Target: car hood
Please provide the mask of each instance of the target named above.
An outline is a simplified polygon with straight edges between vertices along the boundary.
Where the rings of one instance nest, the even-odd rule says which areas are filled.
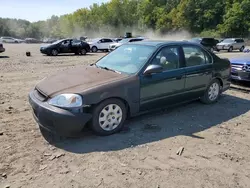
[[[43,79],[43,80],[36,85],[36,89],[40,91],[43,94],[49,97],[52,97],[59,94],[66,93],[82,93],[87,90],[105,84],[128,77],[128,75],[121,74],[114,72],[102,69],[97,68],[92,66],[86,66],[82,67],[79,67],[70,69],[51,76]]]
[[[246,57],[234,58],[230,58],[230,62],[234,64],[239,64],[240,65],[245,64],[250,65],[250,56]]]
[[[45,44],[41,45],[40,49],[43,48],[43,49],[56,47],[58,45],[56,44]]]

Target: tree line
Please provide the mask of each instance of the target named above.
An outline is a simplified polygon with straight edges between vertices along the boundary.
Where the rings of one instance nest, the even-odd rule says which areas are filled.
[[[110,34],[118,36],[130,31],[144,32],[149,29],[164,34],[170,32],[174,32],[184,30],[194,34],[202,36],[223,37],[248,37],[250,29],[250,0],[111,0],[110,2],[99,4],[94,4],[88,8],[82,8],[77,10],[71,14],[67,14],[60,16],[52,16],[49,20],[34,22],[32,23],[26,20],[14,19],[6,19],[0,18],[0,36],[12,36],[22,38],[28,37],[37,38],[49,37],[58,38],[68,37],[91,36],[97,34],[110,35]]]

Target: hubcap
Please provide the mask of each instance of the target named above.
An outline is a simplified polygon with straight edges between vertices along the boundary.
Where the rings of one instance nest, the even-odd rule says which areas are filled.
[[[52,53],[53,55],[57,55],[57,51],[55,50],[53,50]]]
[[[210,87],[209,89],[208,96],[211,101],[213,101],[218,97],[219,93],[219,88],[220,88],[218,84],[219,83],[213,83]]]
[[[99,115],[99,124],[102,129],[106,131],[111,131],[118,127],[121,122],[122,118],[122,111],[120,107],[118,105],[114,104],[110,104],[103,108]]]
[[[93,52],[96,52],[97,50],[96,46],[95,48],[94,46],[92,49]]]
[[[84,49],[82,49],[81,54],[85,55],[86,54],[86,50]]]

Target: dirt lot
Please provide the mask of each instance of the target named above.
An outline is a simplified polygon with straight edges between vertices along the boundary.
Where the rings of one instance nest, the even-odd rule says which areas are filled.
[[[153,113],[132,119],[128,121],[126,130],[118,134],[107,137],[98,137],[88,133],[84,134],[81,138],[64,140],[52,146],[45,141],[32,117],[31,110],[27,99],[28,93],[39,80],[48,75],[68,68],[93,62],[104,54],[92,54],[85,56],[71,56],[49,57],[39,54],[39,45],[27,44],[5,44],[6,52],[0,55],[0,109],[0,187],[20,188],[63,187],[89,188],[93,187],[122,188],[176,188],[206,188],[250,188],[250,182],[250,110],[250,96],[246,93],[230,90],[223,94],[220,101],[213,105],[206,105],[196,102],[162,112]],[[183,154],[179,157],[176,153],[180,147],[184,147]],[[25,51],[31,51],[32,57],[25,57]],[[236,52],[230,56],[244,55]],[[229,53],[225,53],[221,56],[228,57]]]

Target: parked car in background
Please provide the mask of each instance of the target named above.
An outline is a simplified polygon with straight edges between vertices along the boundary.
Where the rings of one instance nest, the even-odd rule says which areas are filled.
[[[3,44],[4,43],[0,42],[0,53],[5,52],[5,47],[4,49]]]
[[[218,51],[223,50],[227,50],[228,52],[232,52],[234,50],[240,50],[238,51],[243,52],[244,49],[246,45],[244,39],[238,38],[227,38],[225,39],[216,45]]]
[[[82,55],[86,55],[89,51],[90,53],[90,48],[89,44],[85,42],[80,40],[68,39],[61,39],[63,40],[59,40],[51,44],[43,46],[40,47],[40,52],[44,54],[49,55],[56,56],[61,53],[75,53],[76,55],[80,54]]]
[[[122,40],[124,38],[114,38],[113,40],[114,42],[118,42]]]
[[[145,39],[141,37],[139,38],[125,38],[116,43],[110,44],[109,47],[109,51],[112,51],[124,44],[128,43],[141,41]]]
[[[202,45],[207,49],[211,51],[217,50],[216,46],[219,41],[214,38],[205,37],[203,38],[193,38],[189,41],[193,42],[198,43]]]
[[[65,136],[70,136],[82,131],[84,127],[88,124],[97,135],[111,135],[121,130],[127,117],[132,117],[148,111],[178,104],[193,100],[198,99],[207,104],[215,103],[219,98],[221,93],[230,87],[230,63],[228,59],[222,59],[198,44],[187,42],[181,42],[175,41],[171,42],[161,41],[142,41],[134,43],[127,43],[98,60],[97,62],[85,67],[76,67],[71,69],[46,78],[39,82],[29,94],[29,102],[33,109],[34,118],[38,123],[42,132],[45,136],[47,131],[58,133]]]
[[[246,81],[250,82],[250,58],[248,57],[239,57],[235,58],[231,58],[230,60],[231,64],[231,77],[233,80]]]
[[[21,39],[17,39],[12,37],[1,37],[0,40],[2,43],[19,43],[23,41]]]
[[[57,41],[58,39],[49,38],[45,38],[43,41],[43,43],[53,43]]]
[[[88,42],[90,46],[92,52],[94,52],[94,53],[98,51],[99,50],[104,51],[108,51],[109,47],[109,45],[115,43],[115,41],[113,39],[109,38],[97,38],[95,39],[90,42]]]
[[[41,43],[43,42],[39,40],[34,38],[27,38],[23,41],[25,41],[25,43]]]

